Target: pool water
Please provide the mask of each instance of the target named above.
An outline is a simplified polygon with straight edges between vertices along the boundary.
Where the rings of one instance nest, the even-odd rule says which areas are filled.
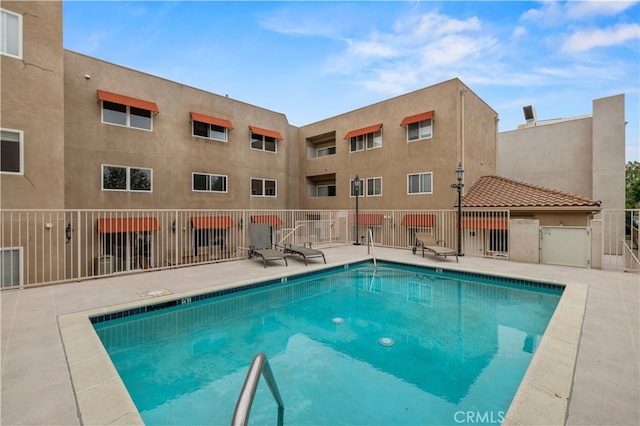
[[[95,324],[98,333],[146,425],[193,424],[229,424],[250,363],[258,352],[266,353],[285,404],[284,424],[291,425],[432,425],[467,423],[470,415],[474,423],[499,423],[505,414],[559,300],[562,291],[508,283],[492,284],[486,279],[379,262],[377,270],[367,263],[205,300]],[[262,378],[251,411],[250,424],[276,424],[277,407]]]

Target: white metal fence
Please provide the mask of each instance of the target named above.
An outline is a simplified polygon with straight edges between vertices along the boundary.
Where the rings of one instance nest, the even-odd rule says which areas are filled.
[[[639,227],[640,209],[627,209],[625,210],[606,210],[602,212],[602,269],[609,269],[624,270],[634,272],[640,271],[640,252],[639,248],[640,238]]]
[[[410,248],[415,244],[415,232],[430,232],[449,247],[456,248],[458,219],[456,210],[424,210],[418,211],[396,210],[360,210],[357,215],[353,210],[2,210],[0,214],[0,288],[5,289],[87,279],[109,275],[198,264],[238,260],[246,258],[251,244],[248,229],[249,222],[261,222],[271,224],[272,242],[278,245],[309,242],[315,247],[350,244],[365,238],[370,228],[376,245],[385,247]],[[508,211],[480,212],[464,211],[460,220],[462,247],[466,255],[508,258]]]

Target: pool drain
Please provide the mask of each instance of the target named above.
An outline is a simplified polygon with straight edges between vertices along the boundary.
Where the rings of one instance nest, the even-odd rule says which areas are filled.
[[[330,321],[334,324],[339,325],[344,324],[345,320],[343,318],[339,317],[335,317]]]
[[[378,340],[378,342],[379,344],[386,347],[390,347],[394,345],[395,343],[395,341],[391,338],[387,337],[383,337]]]

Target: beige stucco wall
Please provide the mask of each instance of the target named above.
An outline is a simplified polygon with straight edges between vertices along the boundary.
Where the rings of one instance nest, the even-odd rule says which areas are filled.
[[[292,177],[297,175],[296,164],[288,159],[297,152],[295,143],[296,129],[288,124],[286,117],[282,114],[217,95],[65,50],[65,74],[66,144],[66,208],[236,208],[273,209],[295,207],[296,199],[289,199]],[[159,112],[153,118],[153,131],[148,131],[101,123],[101,106],[96,94],[98,89],[153,102],[158,106]],[[153,168],[153,191],[149,193],[112,191],[101,191],[101,164]],[[230,120],[233,126],[226,143],[192,136],[190,111]],[[192,192],[192,172],[226,175],[228,179],[228,193]],[[278,141],[276,153],[250,149],[250,125],[279,132],[285,139]],[[250,181],[251,177],[277,180],[277,197],[250,197]]]
[[[624,94],[593,100],[593,112],[591,116],[555,121],[550,124],[539,122],[534,126],[500,133],[498,137],[498,174],[503,176],[546,187],[589,197],[601,201],[603,209],[615,209],[624,208],[625,133]]]
[[[625,121],[624,95],[615,96],[593,100],[593,156],[592,160],[593,178],[593,193],[592,198],[602,201],[603,208],[612,209],[623,209],[625,205]]]
[[[64,207],[64,131],[62,33],[62,2],[1,1],[2,8],[22,15],[23,35],[23,55],[21,59],[3,55],[0,59],[0,102],[0,127],[24,131],[24,175],[0,174],[0,207],[4,209],[15,208],[42,208],[55,209]]]
[[[511,219],[509,223],[509,258],[511,261],[527,263],[539,263],[540,258],[539,245],[539,233],[540,221],[533,219]]]
[[[500,133],[498,139],[498,175],[545,187],[590,197],[592,193],[592,119],[589,117],[562,122],[531,127]]]
[[[495,174],[496,113],[483,102],[458,79],[454,79],[301,127],[299,137],[299,156],[301,180],[298,192],[302,208],[322,209],[327,208],[354,208],[355,200],[350,195],[350,182],[357,174],[361,179],[382,177],[382,196],[367,196],[359,198],[360,209],[394,208],[399,209],[451,209],[457,201],[457,192],[449,187],[455,181],[455,171],[458,161],[464,161],[465,181],[471,183],[481,174]],[[350,153],[349,142],[343,138],[348,132],[374,125],[382,122],[382,147]],[[433,110],[433,138],[407,143],[406,128],[399,125],[405,117]],[[307,139],[335,131],[336,155],[308,158]],[[407,195],[407,174],[433,172],[433,194]],[[309,197],[308,186],[312,179],[318,179],[326,175],[329,181],[334,180],[336,187],[336,197]]]

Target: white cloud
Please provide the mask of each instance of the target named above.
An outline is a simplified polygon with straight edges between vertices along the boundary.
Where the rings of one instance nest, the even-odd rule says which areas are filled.
[[[622,44],[630,40],[640,40],[640,24],[620,24],[613,27],[601,29],[588,29],[576,31],[566,37],[561,46],[561,51],[568,53],[582,52],[601,47],[608,47]]]
[[[565,4],[566,14],[569,18],[576,19],[581,19],[586,17],[601,16],[613,16],[622,13],[639,2],[635,1],[628,2],[622,1],[598,0],[596,1],[570,1]]]
[[[516,27],[515,27],[512,33],[512,37],[516,39],[520,38],[526,35],[527,35],[528,32],[526,28],[522,26],[518,26]]]

